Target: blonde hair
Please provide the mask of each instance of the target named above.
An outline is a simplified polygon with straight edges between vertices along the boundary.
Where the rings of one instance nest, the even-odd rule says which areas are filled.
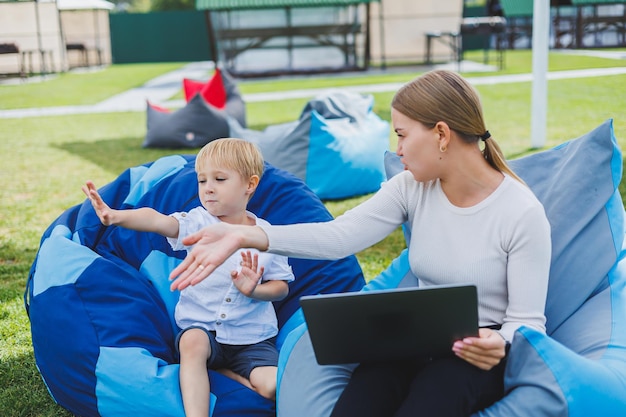
[[[485,137],[484,141],[483,156],[494,169],[508,174],[519,181],[523,182],[509,167],[498,144],[489,134],[485,126],[480,98],[476,90],[465,79],[455,72],[444,70],[435,70],[426,73],[401,87],[394,96],[391,106],[402,114],[431,128],[435,126],[437,122],[443,121],[466,143],[477,142]]]
[[[234,170],[246,180],[256,174],[261,179],[264,169],[264,160],[260,151],[256,145],[243,139],[231,138],[224,138],[211,141],[200,150],[196,158],[195,165],[196,172],[200,171],[208,162],[223,168]]]

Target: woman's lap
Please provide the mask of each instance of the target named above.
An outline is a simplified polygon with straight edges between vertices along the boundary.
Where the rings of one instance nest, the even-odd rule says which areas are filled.
[[[432,416],[441,417],[465,417],[492,404],[503,396],[503,378],[504,362],[490,371],[484,371],[456,357],[451,357],[420,363],[389,363],[374,365],[361,365],[355,371],[350,382],[340,397],[331,416],[340,417],[353,415],[379,417],[389,416],[398,417]]]

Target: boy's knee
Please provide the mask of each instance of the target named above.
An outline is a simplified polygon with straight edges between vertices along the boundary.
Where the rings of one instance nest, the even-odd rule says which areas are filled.
[[[250,382],[256,392],[262,396],[271,400],[275,400],[276,394],[276,378],[277,368],[268,366],[264,367],[258,367],[253,370],[250,375]]]
[[[255,391],[259,393],[262,396],[266,398],[271,400],[275,400],[276,394],[276,385],[275,380],[273,384],[269,381],[265,382],[267,383],[263,383],[258,386],[255,387]]]
[[[179,350],[181,354],[186,356],[205,355],[207,358],[211,352],[210,342],[208,336],[204,330],[195,328],[185,331],[181,336],[179,342]]]

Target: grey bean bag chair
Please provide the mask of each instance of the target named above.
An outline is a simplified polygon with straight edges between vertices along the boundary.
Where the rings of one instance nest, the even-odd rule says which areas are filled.
[[[217,68],[212,78],[206,83],[190,80],[184,80],[185,93],[188,101],[184,107],[172,112],[147,102],[147,132],[142,147],[165,148],[199,148],[213,140],[229,136],[229,118],[242,126],[246,126],[245,104],[238,88],[234,81],[227,72]]]

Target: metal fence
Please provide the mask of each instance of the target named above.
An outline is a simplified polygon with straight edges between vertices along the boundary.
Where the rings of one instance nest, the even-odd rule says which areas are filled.
[[[179,62],[213,60],[215,56],[209,47],[207,27],[203,13],[199,11],[176,11],[172,12],[158,12],[139,14],[110,14],[110,21],[113,63],[168,62]]]

